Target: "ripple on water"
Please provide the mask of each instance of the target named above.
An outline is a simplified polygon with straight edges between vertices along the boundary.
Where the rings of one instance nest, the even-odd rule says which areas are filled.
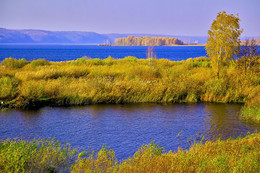
[[[0,139],[23,137],[26,139],[41,138],[54,138],[63,143],[68,142],[74,147],[86,148],[90,147],[96,151],[98,150],[105,144],[114,150],[118,159],[125,159],[134,154],[140,146],[154,141],[164,147],[166,151],[175,150],[180,146],[187,149],[194,140],[200,140],[203,138],[210,140],[214,140],[220,137],[224,139],[241,135],[246,135],[247,132],[252,132],[260,128],[240,121],[238,115],[242,105],[238,104],[208,104],[175,104],[169,105],[147,104],[102,105],[92,105],[88,106],[64,108],[60,107],[46,107],[35,111],[16,110],[5,112],[1,112],[0,119]]]

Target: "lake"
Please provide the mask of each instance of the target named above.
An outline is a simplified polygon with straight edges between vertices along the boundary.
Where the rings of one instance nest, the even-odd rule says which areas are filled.
[[[148,47],[144,46],[107,46],[85,45],[0,45],[0,62],[5,58],[9,57],[18,58],[16,59],[24,58],[28,60],[43,58],[50,61],[65,61],[74,60],[80,58],[84,56],[88,56],[92,58],[97,58],[104,59],[110,56],[117,59],[123,58],[127,56],[134,56],[140,59],[146,59],[146,52]],[[163,58],[176,61],[185,60],[189,58],[194,57],[206,56],[205,46],[158,46],[160,47],[154,47],[154,49],[158,59]]]
[[[260,129],[259,126],[252,125],[239,120],[239,114],[242,104],[222,104],[200,103],[198,104],[172,104],[168,105],[152,104],[134,104],[100,105],[94,105],[75,107],[45,107],[38,110],[12,110],[5,112],[0,112],[0,139],[14,138],[17,137],[25,139],[42,138],[54,138],[63,143],[68,142],[74,147],[85,148],[91,147],[93,150],[97,151],[105,144],[115,151],[116,156],[119,160],[128,158],[134,154],[141,145],[150,143],[154,140],[158,144],[164,147],[166,151],[173,150],[177,150],[178,146],[187,149],[194,140],[198,141],[202,140],[203,136],[208,140],[215,140],[219,138],[226,139],[230,137],[244,136],[249,132],[253,132]]]

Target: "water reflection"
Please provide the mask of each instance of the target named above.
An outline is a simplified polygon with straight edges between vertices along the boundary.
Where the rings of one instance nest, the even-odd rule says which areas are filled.
[[[125,105],[93,105],[81,107],[57,108],[46,107],[36,111],[21,111],[17,110],[6,112],[1,112],[0,117],[0,139],[19,137],[23,136],[27,139],[32,139],[36,137],[47,138],[55,138],[64,143],[67,142],[71,143],[73,147],[91,148],[97,151],[105,144],[115,150],[116,156],[120,159],[124,159],[132,156],[137,149],[144,144],[150,143],[153,140],[167,150],[175,150],[180,146],[187,149],[194,140],[201,140],[203,136],[207,139],[214,140],[220,137],[222,138],[235,137],[239,135],[245,135],[248,131],[251,132],[260,128],[240,121],[238,117],[238,113],[242,105],[234,104],[175,104],[169,105],[147,104],[127,104]]]
[[[220,137],[225,139],[231,137],[229,136],[235,137],[239,135],[242,131],[244,133],[249,130],[247,127],[247,125],[239,120],[239,114],[241,107],[241,105],[237,104],[232,104],[234,105],[230,106],[226,104],[206,104],[205,107],[205,112],[208,113],[208,116],[205,116],[205,128],[204,133],[208,139],[215,140],[213,139],[220,138]]]

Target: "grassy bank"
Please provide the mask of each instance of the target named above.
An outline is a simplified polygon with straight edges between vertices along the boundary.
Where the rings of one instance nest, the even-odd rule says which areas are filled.
[[[260,62],[257,62],[251,66],[250,70],[244,71],[243,62],[238,61],[223,65],[219,78],[213,70],[209,59],[205,57],[196,58],[185,61],[171,61],[163,59],[149,61],[148,59],[138,59],[134,57],[128,57],[116,60],[110,57],[104,60],[96,59],[87,59],[81,58],[74,61],[62,62],[49,62],[45,60],[36,60],[29,62],[23,59],[19,60],[8,58],[2,61],[0,68],[0,102],[1,108],[33,108],[48,105],[60,106],[67,105],[80,105],[106,103],[142,103],[146,102],[159,103],[194,102],[221,102],[225,103],[232,102],[238,103],[253,102],[259,98],[260,88],[260,75],[259,68]],[[256,109],[260,109],[257,104]]]
[[[255,133],[242,138],[226,140],[227,141],[218,140],[214,142],[208,141],[205,144],[197,143],[191,146],[189,150],[178,149],[178,151],[163,152],[163,148],[153,143],[140,147],[134,155],[126,160],[120,161],[116,159],[114,151],[113,151],[104,146],[98,153],[78,153],[76,149],[71,149],[70,144],[62,145],[58,141],[50,140],[35,140],[31,141],[19,140],[8,140],[0,142],[0,172],[60,172],[64,171],[79,172],[258,172],[260,168],[260,133]]]
[[[251,123],[255,123],[260,124],[260,99],[259,95],[257,96],[252,99],[248,101],[247,102],[246,104],[242,109],[240,114],[240,118]]]

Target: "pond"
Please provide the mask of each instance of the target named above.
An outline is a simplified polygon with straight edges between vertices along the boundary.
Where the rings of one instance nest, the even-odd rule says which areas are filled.
[[[38,110],[13,110],[5,112],[0,112],[0,139],[14,138],[17,137],[25,139],[42,138],[54,138],[63,143],[69,142],[73,148],[78,147],[97,151],[105,144],[115,151],[116,156],[119,160],[128,158],[134,154],[140,146],[150,143],[154,140],[155,144],[160,144],[166,151],[173,150],[177,150],[178,146],[187,149],[194,140],[199,141],[203,138],[209,140],[215,140],[219,138],[226,139],[230,137],[244,136],[249,132],[253,132],[260,129],[259,126],[254,126],[239,120],[239,113],[242,105],[238,104],[221,104],[201,103],[199,104],[167,104],[167,105],[153,104],[91,105],[78,107],[45,107]]]

